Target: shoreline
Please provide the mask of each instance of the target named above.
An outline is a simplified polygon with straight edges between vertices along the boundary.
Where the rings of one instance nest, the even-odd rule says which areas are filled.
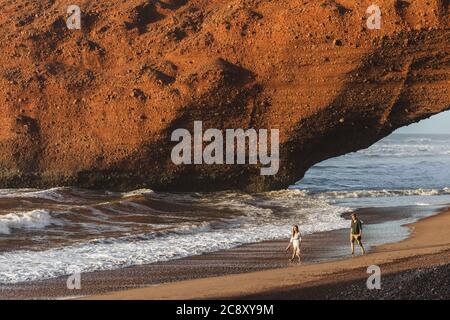
[[[404,240],[394,243],[382,245],[365,255],[347,259],[267,270],[248,273],[181,281],[143,288],[120,291],[107,294],[90,296],[83,298],[96,300],[113,299],[134,299],[138,300],[153,299],[159,300],[174,299],[186,300],[195,299],[254,299],[293,299],[300,298],[307,299],[324,298],[320,290],[324,290],[332,297],[328,292],[334,292],[336,298],[338,290],[354,287],[357,283],[357,289],[369,293],[366,287],[367,267],[373,265],[380,266],[383,276],[390,277],[400,277],[405,272],[424,272],[428,268],[447,268],[450,263],[450,235],[448,231],[450,227],[450,209],[445,209],[441,213],[420,220],[407,226],[411,229],[411,236]],[[438,272],[442,277],[438,284],[449,280],[447,274]],[[396,282],[393,287],[400,288]]]
[[[289,254],[284,253],[288,240],[288,236],[283,240],[274,240],[242,245],[238,247],[209,253],[172,260],[111,270],[88,272],[82,274],[82,290],[68,290],[66,284],[68,276],[9,285],[0,285],[0,299],[48,299],[95,298],[136,288],[144,289],[148,287],[159,288],[168,284],[174,284],[182,282],[237,275],[251,275],[256,272],[278,270],[288,268],[292,266],[288,261]],[[398,240],[407,238],[410,232],[408,228],[402,227],[406,219],[420,219],[421,215],[430,216],[438,214],[441,210],[437,207],[431,206],[426,208],[414,206],[404,207],[372,208],[364,208],[355,210],[366,224],[364,237],[366,249],[376,244],[380,237],[380,229],[384,232],[383,241],[388,242],[394,242]],[[341,261],[349,258],[348,229],[338,229],[305,235],[302,242],[302,259],[304,263],[301,267],[313,266],[329,262]],[[344,219],[349,219],[350,212],[342,215]],[[370,248],[369,252],[374,250]]]

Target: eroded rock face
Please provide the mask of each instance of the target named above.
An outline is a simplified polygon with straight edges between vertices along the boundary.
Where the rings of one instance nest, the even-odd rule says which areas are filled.
[[[95,188],[128,189],[143,187],[168,190],[196,190],[243,189],[254,191],[283,188],[300,179],[309,167],[325,159],[367,147],[398,128],[450,108],[450,33],[447,0],[413,1],[376,0],[382,11],[382,26],[380,30],[368,30],[366,26],[366,10],[374,1],[334,0],[241,0],[77,1],[82,10],[82,30],[68,30],[65,23],[68,1],[17,0],[1,2],[0,31],[0,151],[0,187],[43,187],[67,185]],[[170,158],[172,146],[171,133],[178,128],[192,129],[195,120],[201,120],[207,128],[255,128],[280,129],[280,172],[274,176],[260,176],[258,167],[237,165],[174,165]]]

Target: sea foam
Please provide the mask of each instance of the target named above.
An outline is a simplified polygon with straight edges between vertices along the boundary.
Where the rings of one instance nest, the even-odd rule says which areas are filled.
[[[0,234],[10,234],[12,229],[40,229],[45,228],[50,225],[58,223],[50,216],[49,211],[45,210],[33,210],[26,212],[15,212],[0,216]]]

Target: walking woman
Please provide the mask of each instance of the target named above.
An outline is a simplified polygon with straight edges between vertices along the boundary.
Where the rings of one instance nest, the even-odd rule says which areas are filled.
[[[298,225],[294,225],[292,230],[292,234],[289,245],[286,249],[287,252],[292,246],[293,253],[292,257],[290,260],[292,263],[297,256],[298,259],[298,263],[301,263],[300,251],[300,247],[301,237]]]

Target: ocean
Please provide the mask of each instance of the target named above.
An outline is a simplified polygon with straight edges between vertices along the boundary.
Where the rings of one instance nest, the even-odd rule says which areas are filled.
[[[292,224],[298,224],[303,234],[347,228],[348,222],[342,214],[365,208],[401,208],[414,213],[397,223],[403,224],[430,214],[450,203],[450,135],[406,135],[394,134],[361,151],[325,161],[311,168],[303,179],[286,190],[254,194],[231,192],[199,193],[163,193],[145,189],[125,193],[64,187],[45,190],[27,189],[0,189],[0,284],[9,284],[46,279],[74,273],[116,269],[185,257],[234,247],[244,244],[275,239],[288,238]]]

